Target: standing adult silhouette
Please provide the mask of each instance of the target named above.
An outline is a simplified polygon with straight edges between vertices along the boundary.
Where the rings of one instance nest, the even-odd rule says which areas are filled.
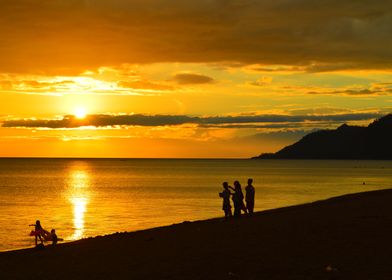
[[[254,210],[255,193],[255,189],[253,185],[253,179],[249,178],[247,183],[248,183],[246,187],[245,188],[246,193],[245,195],[246,207],[249,213],[249,214],[253,214]]]
[[[230,188],[233,190],[234,190],[233,199],[232,197],[234,204],[234,215],[235,217],[239,217],[241,214],[241,210],[247,213],[247,210],[243,201],[244,197],[239,181],[235,181],[234,184],[234,188]]]
[[[223,186],[224,190],[220,193],[219,194],[220,197],[223,198],[223,204],[222,208],[225,214],[225,218],[228,218],[232,216],[232,214],[230,202],[230,197],[231,193],[229,189],[229,186],[227,182],[223,182]]]

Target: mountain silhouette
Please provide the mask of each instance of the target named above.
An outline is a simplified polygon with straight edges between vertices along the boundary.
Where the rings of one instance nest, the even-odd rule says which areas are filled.
[[[344,124],[334,130],[322,130],[311,133],[305,136],[297,142],[284,148],[276,153],[267,153],[253,158],[258,159],[373,159],[388,160],[392,159],[392,114],[388,114],[372,123],[366,127],[356,126],[352,126]]]

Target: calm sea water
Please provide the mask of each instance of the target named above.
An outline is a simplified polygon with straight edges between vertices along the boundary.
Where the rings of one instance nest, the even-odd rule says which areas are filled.
[[[0,250],[5,250],[33,246],[35,241],[28,234],[32,228],[28,227],[38,218],[46,230],[55,228],[59,237],[63,238],[67,241],[121,231],[131,231],[181,222],[222,216],[221,201],[218,195],[223,181],[233,182],[238,179],[244,186],[248,177],[253,177],[256,190],[256,211],[309,202],[343,194],[392,187],[392,161],[343,161],[227,160],[137,159],[122,160],[118,159],[0,159]]]

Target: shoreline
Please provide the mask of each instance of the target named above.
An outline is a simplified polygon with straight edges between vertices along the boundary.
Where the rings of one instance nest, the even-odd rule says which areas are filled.
[[[83,279],[117,279],[128,277],[135,279],[333,279],[385,279],[392,274],[391,246],[390,237],[392,233],[392,188],[344,195],[304,204],[256,212],[253,216],[227,220],[220,218],[181,223],[131,232],[117,233],[62,243],[54,247],[46,246],[44,250],[26,248],[0,252],[0,278],[5,279]],[[19,269],[22,263],[25,269]]]

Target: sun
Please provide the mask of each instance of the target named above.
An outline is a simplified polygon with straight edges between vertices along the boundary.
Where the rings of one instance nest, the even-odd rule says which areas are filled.
[[[86,117],[87,113],[87,112],[86,108],[82,107],[78,107],[76,108],[75,108],[74,112],[74,116],[79,119],[84,119]]]

